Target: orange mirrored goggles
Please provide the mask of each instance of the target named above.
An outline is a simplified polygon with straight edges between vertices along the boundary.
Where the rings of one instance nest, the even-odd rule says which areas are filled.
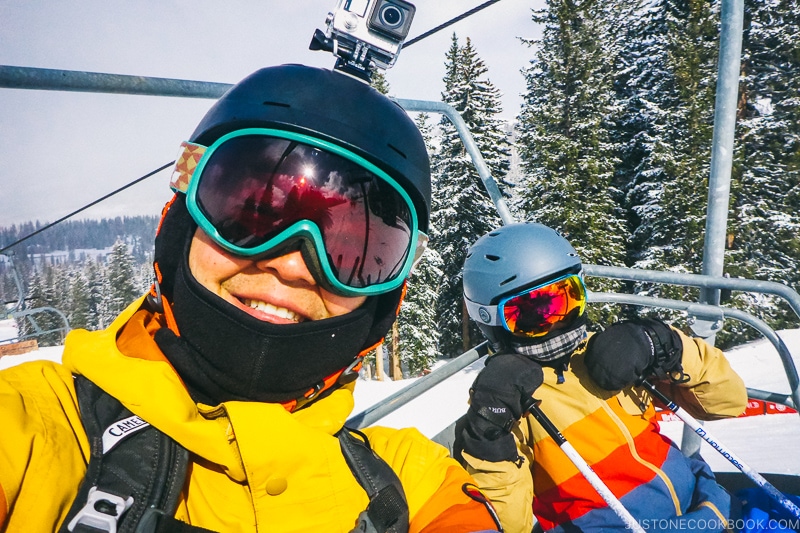
[[[516,294],[504,298],[496,305],[480,305],[467,300],[468,307],[472,307],[471,314],[487,325],[502,326],[514,336],[532,338],[546,335],[560,326],[568,324],[584,313],[587,299],[585,286],[580,274],[570,274],[550,282],[530,288]]]

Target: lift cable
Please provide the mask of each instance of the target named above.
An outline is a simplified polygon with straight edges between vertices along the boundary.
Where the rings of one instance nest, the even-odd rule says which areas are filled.
[[[173,161],[104,196],[41,228],[7,246],[0,249],[0,254],[11,248],[44,231],[101,202],[118,193],[174,164]],[[501,0],[489,0],[482,4],[473,8],[450,20],[417,36],[403,44],[403,49],[427,37],[500,1]]]
[[[161,171],[174,165],[175,161],[172,161],[125,185],[88,204],[53,222],[46,225],[39,229],[16,241],[11,244],[0,249],[0,254],[9,249],[46,230],[97,204],[122,191],[144,180]]]
[[[490,0],[442,24],[424,33],[417,36],[403,44],[402,48],[406,48],[415,43],[465,18],[466,18],[491,5],[498,2],[500,0]]]

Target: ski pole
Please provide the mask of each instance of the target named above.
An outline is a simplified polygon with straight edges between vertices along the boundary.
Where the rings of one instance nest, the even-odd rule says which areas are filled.
[[[766,492],[770,496],[793,514],[796,518],[800,519],[800,508],[756,471],[743,462],[731,451],[724,446],[715,438],[693,417],[684,409],[672,401],[647,380],[643,380],[640,385],[649,391],[653,396],[659,400],[672,412],[712,447]]]
[[[540,423],[548,434],[557,444],[607,504],[625,524],[626,528],[639,533],[645,533],[642,527],[580,455],[571,444],[567,441],[556,427],[542,411],[539,407],[541,400],[530,398],[525,409]]]

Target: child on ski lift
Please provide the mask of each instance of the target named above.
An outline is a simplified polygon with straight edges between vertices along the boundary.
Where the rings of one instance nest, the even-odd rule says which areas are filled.
[[[625,523],[603,499],[535,418],[525,411],[532,396],[541,401],[540,408],[642,528],[663,531],[723,531],[738,503],[717,483],[708,465],[699,458],[685,456],[669,439],[659,433],[651,397],[635,384],[645,377],[694,416],[706,420],[736,416],[744,412],[747,402],[746,387],[719,350],[699,339],[689,337],[657,319],[643,318],[619,322],[596,334],[586,333],[586,296],[580,259],[570,243],[555,231],[538,223],[509,224],[483,236],[469,249],[462,276],[467,311],[490,342],[492,354],[471,388],[470,406],[458,430],[456,446],[468,470],[495,505],[506,533],[531,532],[535,516],[542,531],[625,531]]]
[[[155,243],[155,283],[151,291],[133,303],[104,331],[75,330],[67,336],[62,364],[34,361],[0,372],[0,530],[5,532],[184,531],[464,532],[500,529],[494,513],[465,470],[441,447],[412,429],[369,428],[355,433],[342,428],[354,405],[353,388],[363,357],[380,342],[397,316],[409,270],[424,250],[430,202],[430,171],[425,145],[412,120],[397,104],[362,82],[338,72],[295,65],[261,69],[232,88],[216,102],[184,145],[171,184],[176,196],[165,206]]]

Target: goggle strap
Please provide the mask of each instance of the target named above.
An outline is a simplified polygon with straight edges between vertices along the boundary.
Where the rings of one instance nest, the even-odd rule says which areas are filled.
[[[193,174],[207,147],[187,141],[183,141],[181,145],[170,182],[170,186],[174,192],[179,192],[186,193]]]

